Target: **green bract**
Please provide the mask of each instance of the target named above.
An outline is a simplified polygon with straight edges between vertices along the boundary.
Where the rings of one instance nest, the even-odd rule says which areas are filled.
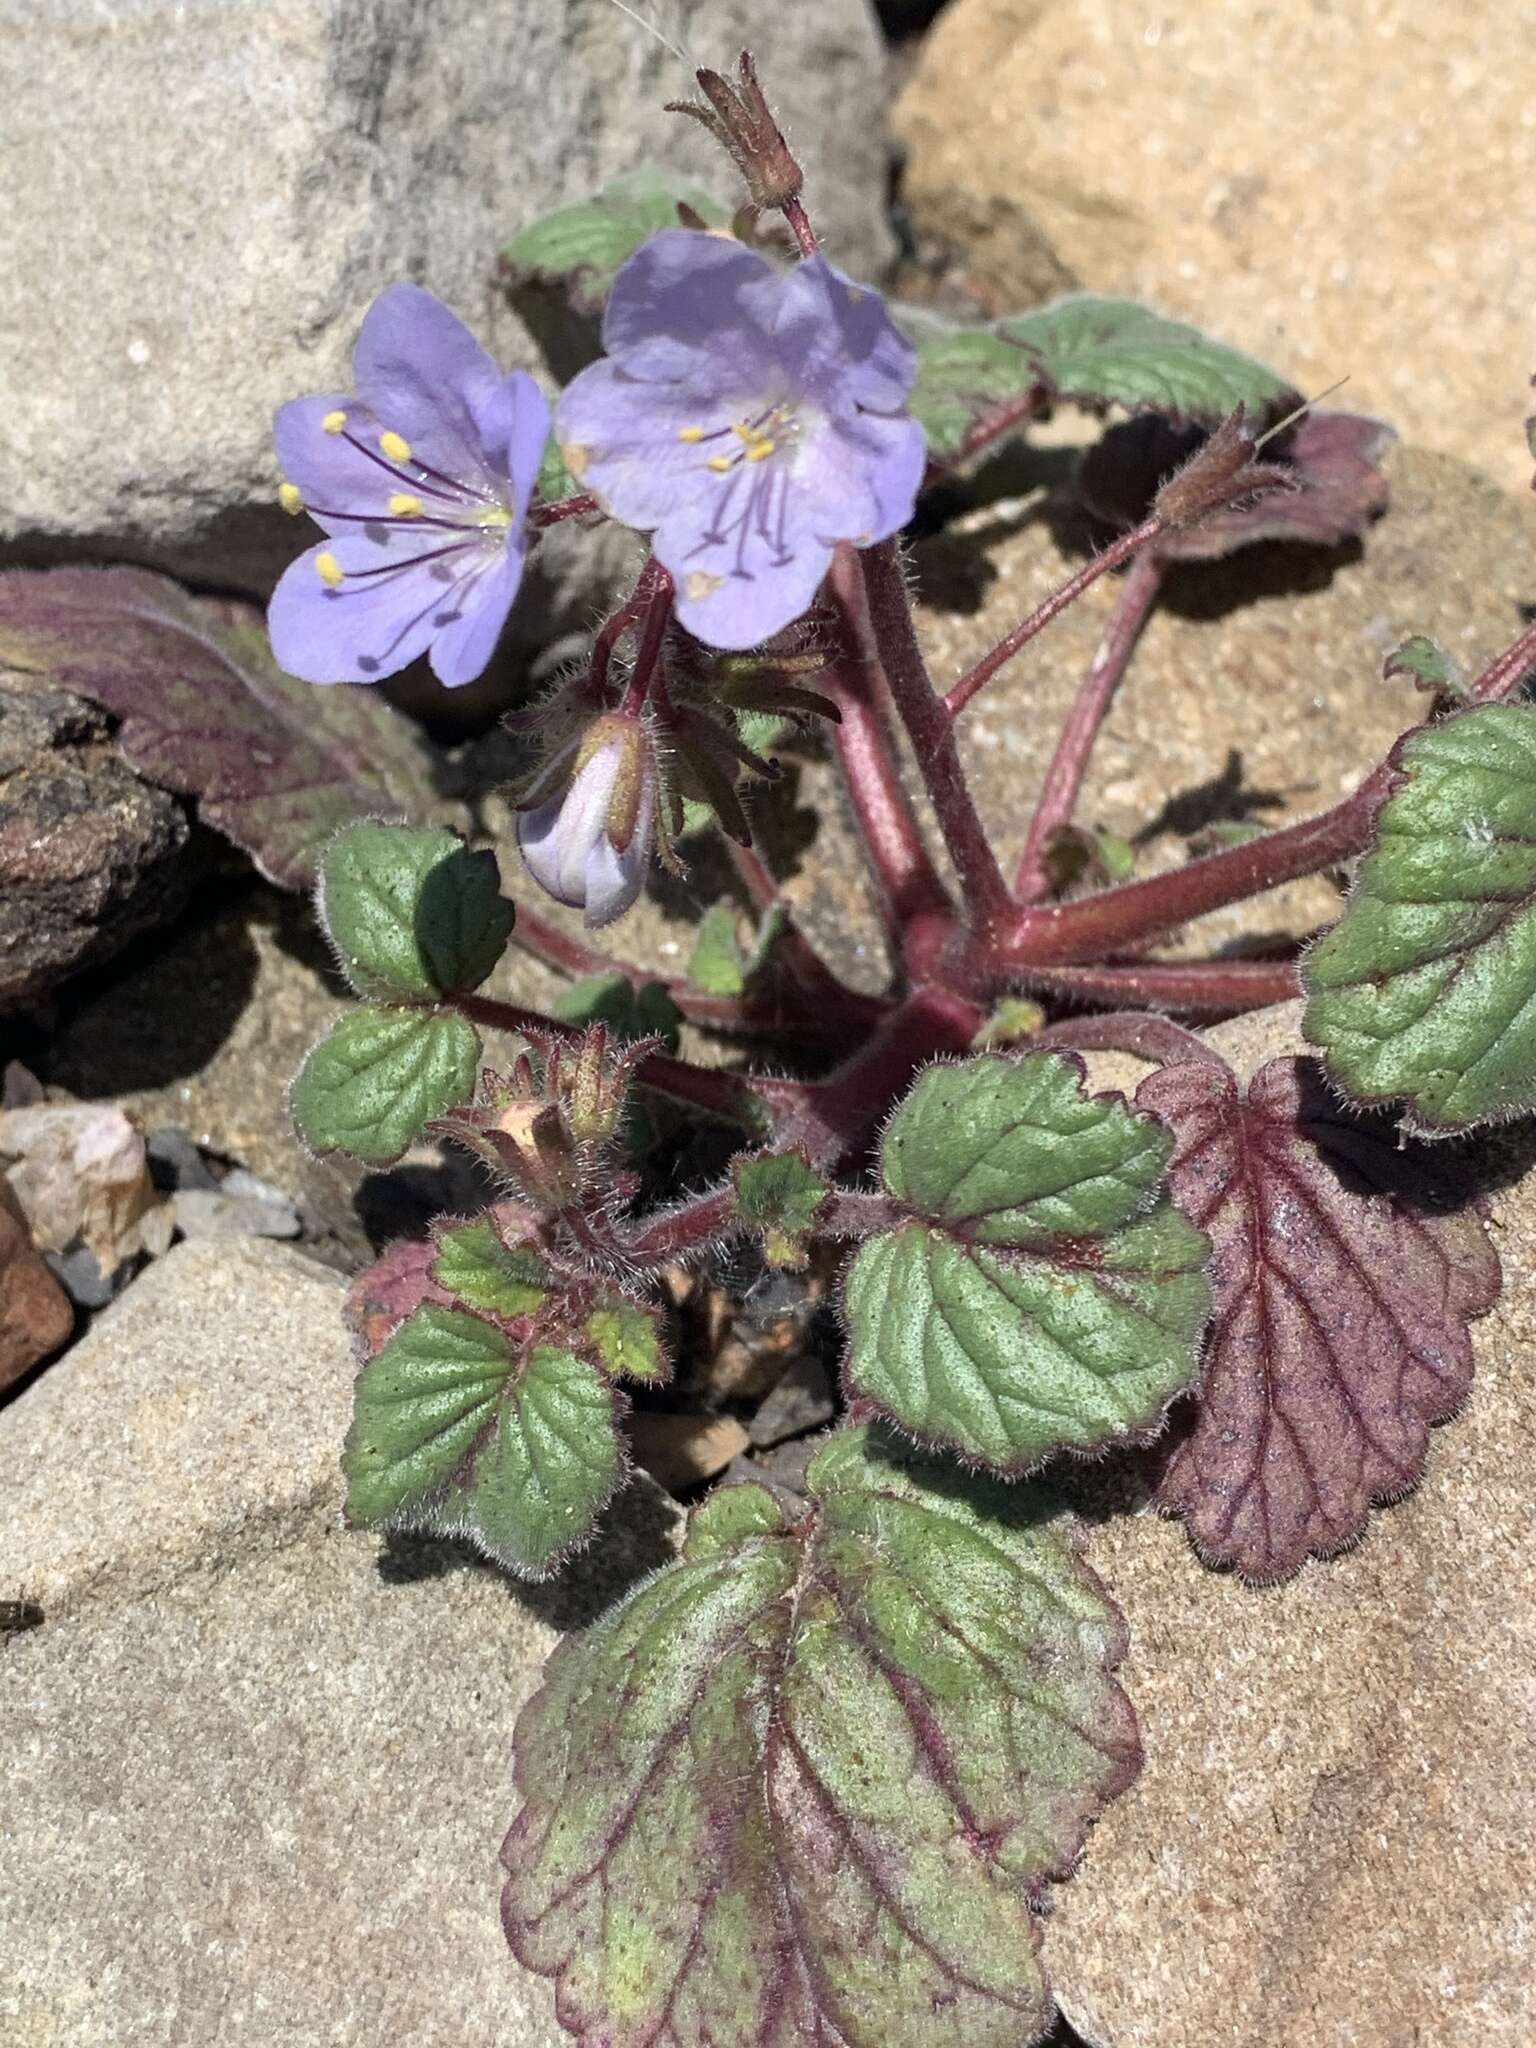
[[[1375,848],[1362,864],[1346,914],[1312,951],[1305,965],[1307,1037],[1323,1049],[1332,1079],[1359,1102],[1403,1098],[1415,1125],[1432,1130],[1452,1130],[1526,1114],[1536,1102],[1536,713],[1520,705],[1485,705],[1405,737],[1391,758],[1406,779],[1379,814]]]
[[[861,1429],[838,1434],[809,1468],[813,1513],[791,1530],[770,1494],[755,1486],[727,1487],[692,1516],[683,1556],[580,1638],[562,1643],[517,1730],[517,1779],[525,1804],[505,1843],[504,1923],[521,1961],[560,1980],[560,2015],[587,2048],[747,2048],[747,2044],[836,2042],[850,2048],[1009,2048],[1034,2038],[1050,2013],[1031,1904],[1041,1882],[1068,1869],[1097,1810],[1134,1775],[1139,1755],[1130,1707],[1110,1674],[1124,1649],[1123,1625],[1046,1501],[1032,1489],[984,1485],[884,1451]]]
[[[427,1002],[476,988],[499,962],[514,924],[514,907],[500,896],[497,863],[490,851],[474,852],[448,830],[363,823],[346,828],[327,844],[320,861],[320,913],[348,979],[361,995]]]
[[[867,1241],[852,1265],[845,1294],[852,1339],[848,1383],[912,1433],[1010,1474],[1031,1470],[1060,1449],[1086,1450],[1119,1435],[1151,1431],[1172,1397],[1191,1383],[1208,1303],[1205,1241],[1161,1192],[1173,1141],[1156,1119],[1132,1112],[1119,1096],[1087,1096],[1075,1060],[1037,1053],[1019,1060],[987,1055],[922,1075],[887,1128],[880,1157],[886,1190],[914,1212],[911,1222]]]
[[[532,223],[513,238],[503,252],[504,267],[517,276],[562,282],[574,308],[587,314],[599,310],[618,268],[652,232],[679,225],[678,203],[687,205],[711,226],[725,226],[728,211],[709,193],[656,167],[642,167],[610,181],[593,198],[563,208]]]
[[[408,1316],[358,1378],[354,1417],[343,1456],[349,1516],[357,1523],[405,1527],[468,1537],[507,1570],[542,1578],[585,1534],[622,1475],[615,1390],[589,1363],[555,1344],[534,1343],[517,1353],[500,1329],[476,1316],[428,1304]]]
[[[512,1252],[502,1245],[490,1223],[480,1222],[441,1230],[437,1242],[437,1254],[432,1267],[432,1281],[471,1307],[511,1319],[532,1314],[546,1301],[552,1277],[533,1253],[522,1248]]]
[[[473,1095],[480,1045],[474,1028],[457,1014],[416,1009],[391,1009],[369,1005],[346,1014],[307,1057],[291,1089],[291,1106],[300,1135],[317,1152],[342,1151],[371,1164],[387,1164],[399,1158],[433,1118]]]

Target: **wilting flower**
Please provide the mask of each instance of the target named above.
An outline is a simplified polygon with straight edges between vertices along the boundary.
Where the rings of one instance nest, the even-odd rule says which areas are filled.
[[[653,235],[619,270],[603,318],[606,358],[576,376],[557,404],[557,432],[568,468],[616,520],[653,533],[652,550],[676,581],[680,621],[705,644],[729,650],[755,646],[803,614],[815,597],[838,540],[867,545],[894,533],[911,515],[924,464],[923,431],[902,410],[915,374],[915,351],[890,320],[879,294],[851,283],[818,256],[782,272],[764,256],[722,236],[677,228]]]
[[[644,884],[657,839],[658,777],[651,740],[639,720],[617,712],[596,722],[574,753],[570,778],[559,794],[520,813],[516,828],[523,859],[534,878],[555,900],[584,911],[584,924],[591,929],[606,925],[632,907]]]
[[[289,566],[273,595],[267,619],[275,658],[285,671],[311,682],[372,681],[396,672],[430,648],[433,671],[449,687],[469,683],[485,669],[516,594],[526,553],[524,519],[547,437],[549,408],[532,379],[520,372],[505,376],[457,318],[427,291],[401,283],[380,294],[363,321],[354,354],[355,394],[322,394],[286,403],[276,415],[275,438],[285,477],[281,502],[291,511],[306,510],[329,538]]]

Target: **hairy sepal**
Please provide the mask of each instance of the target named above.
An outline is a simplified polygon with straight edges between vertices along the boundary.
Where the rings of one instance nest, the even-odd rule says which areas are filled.
[[[949,1449],[970,1462],[1013,1476],[1034,1471],[1059,1451],[1086,1453],[1155,1434],[1172,1399],[1193,1384],[1209,1298],[1204,1272],[1207,1242],[1169,1201],[1162,1185],[1173,1139],[1154,1117],[1134,1113],[1119,1095],[1089,1096],[1076,1058],[1044,1052],[1015,1059],[995,1054],[927,1070],[895,1113],[881,1141],[881,1171],[886,1190],[911,1219],[862,1245],[844,1283],[851,1339],[845,1377],[850,1398],[867,1402],[919,1442]]]
[[[959,1476],[855,1429],[837,1433],[809,1468],[810,1508],[795,1525],[759,1486],[727,1487],[692,1515],[683,1555],[582,1636],[562,1644],[518,1726],[515,1757],[523,1807],[504,1844],[503,1924],[519,1960],[558,1981],[558,2015],[586,2048],[824,2048],[1014,2048],[1038,2038],[1052,2017],[1033,1912],[1045,1882],[1067,1874],[1100,1807],[1131,1781],[1140,1760],[1134,1718],[1112,1674],[1124,1650],[1125,1628],[1045,1496]]]

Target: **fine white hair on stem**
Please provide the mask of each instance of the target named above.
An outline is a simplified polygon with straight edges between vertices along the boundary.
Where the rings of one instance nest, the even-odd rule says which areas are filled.
[[[695,61],[682,46],[672,40],[653,22],[628,5],[625,0],[610,0],[617,10],[658,41],[687,68],[692,71],[698,68]]]

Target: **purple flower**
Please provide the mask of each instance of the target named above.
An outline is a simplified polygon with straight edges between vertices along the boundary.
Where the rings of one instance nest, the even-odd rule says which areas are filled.
[[[557,432],[568,468],[619,522],[653,532],[653,551],[676,583],[678,618],[700,641],[724,649],[746,649],[772,636],[811,606],[839,539],[866,546],[895,532],[911,515],[924,464],[923,430],[902,411],[915,374],[915,351],[892,323],[878,293],[853,285],[818,256],[783,272],[762,255],[719,235],[677,228],[653,235],[618,271],[602,326],[608,357],[577,375],[557,403]]]
[[[516,832],[524,861],[533,877],[556,901],[584,911],[584,925],[594,929],[615,920],[634,904],[646,879],[655,845],[658,793],[653,750],[645,730],[636,719],[617,713],[596,722],[575,752],[573,776],[559,795],[519,814]]]
[[[524,518],[547,436],[549,408],[534,382],[523,372],[505,377],[458,319],[427,291],[402,283],[380,294],[363,321],[354,353],[355,394],[321,394],[287,403],[276,414],[275,438],[285,477],[281,502],[291,511],[306,510],[329,537],[288,568],[272,597],[267,620],[275,658],[288,673],[316,683],[373,681],[398,671],[428,649],[437,678],[450,688],[470,682],[486,667],[515,596],[525,560]]]

